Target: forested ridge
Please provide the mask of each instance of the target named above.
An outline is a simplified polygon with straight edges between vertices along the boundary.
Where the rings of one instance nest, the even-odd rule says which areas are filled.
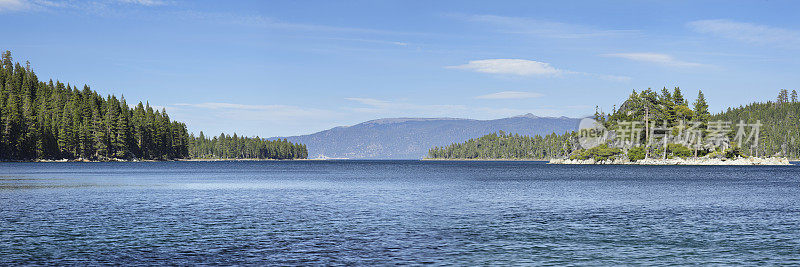
[[[239,137],[235,134],[232,136],[222,133],[219,137],[207,138],[201,130],[199,137],[192,136],[190,150],[190,154],[193,158],[208,159],[218,158],[277,159],[303,159],[308,157],[307,147],[303,144],[289,142],[285,139],[272,141],[257,137]]]
[[[747,124],[761,123],[757,146],[737,147],[735,143],[731,143],[730,151],[717,151],[713,148],[702,147],[691,149],[678,144],[669,144],[664,152],[664,147],[638,147],[628,152],[631,159],[639,159],[644,157],[661,155],[686,157],[714,154],[733,156],[743,155],[778,156],[796,159],[800,157],[800,105],[796,91],[781,90],[776,101],[759,102],[734,108],[715,114],[709,113],[707,101],[701,90],[693,103],[687,100],[680,89],[676,87],[671,91],[664,88],[659,92],[649,89],[638,92],[634,90],[618,109],[615,105],[611,113],[606,114],[598,110],[593,118],[609,129],[614,129],[618,123],[625,121],[643,121],[647,120],[661,124],[666,123],[666,127],[676,132],[681,128],[685,128],[681,121],[698,123],[700,129],[707,132],[710,121],[728,121],[735,125],[741,121]],[[569,157],[574,158],[605,158],[626,152],[626,151],[603,146],[591,149],[580,149],[577,133],[553,134],[544,137],[538,136],[531,137],[507,134],[501,132],[442,147],[431,148],[427,157],[437,159],[544,159]],[[732,140],[733,130],[728,135]],[[641,138],[646,139],[644,133]]]
[[[284,141],[269,141],[259,138],[230,137],[223,134],[219,138],[207,139],[203,136],[195,137],[189,134],[184,123],[171,120],[164,109],[160,111],[140,102],[131,108],[123,97],[118,98],[114,95],[102,96],[85,85],[80,89],[76,86],[51,80],[47,82],[40,81],[27,62],[24,67],[18,62],[13,63],[10,51],[2,53],[2,65],[0,69],[0,160],[74,159],[103,160],[119,159],[126,160],[165,160],[195,158],[238,158],[285,159],[304,158],[308,155],[305,146]]]
[[[554,134],[543,136],[535,135],[534,137],[515,134],[509,134],[502,131],[477,138],[471,139],[461,143],[457,143],[443,147],[436,147],[429,149],[428,158],[441,159],[543,159],[558,158],[568,156],[574,149],[574,133]]]

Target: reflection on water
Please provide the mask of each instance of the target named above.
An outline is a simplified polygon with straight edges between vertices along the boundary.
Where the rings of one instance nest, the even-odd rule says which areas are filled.
[[[488,264],[585,264],[589,265],[648,264],[746,264],[751,265],[800,264],[800,172],[796,166],[767,167],[705,166],[555,166],[532,162],[316,161],[271,161],[265,162],[31,163],[0,163],[0,264],[169,264],[174,265],[219,264],[295,265],[300,264]]]

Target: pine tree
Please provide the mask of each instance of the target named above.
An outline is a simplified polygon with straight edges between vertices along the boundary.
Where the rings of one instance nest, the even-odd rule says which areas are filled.
[[[13,66],[12,58],[11,53],[10,51],[5,51],[2,55],[2,63],[6,72],[10,72],[12,70]]]
[[[21,151],[20,151],[22,159],[31,159],[36,158],[36,144],[40,134],[37,123],[37,120],[35,114],[34,104],[31,96],[23,96],[22,115],[22,127],[24,132],[21,136]]]
[[[688,105],[688,103],[684,98],[679,87],[675,87],[674,89],[673,96],[674,104],[677,105]]]
[[[22,130],[22,121],[20,109],[20,95],[12,89],[14,88],[10,81],[6,83],[6,87],[12,88],[11,93],[6,101],[5,113],[6,117],[5,122],[5,133],[3,134],[6,141],[6,151],[9,158],[19,158],[20,154],[20,142]]]
[[[97,109],[93,112],[91,124],[92,126],[91,130],[93,139],[91,146],[93,148],[94,154],[89,156],[92,158],[96,158],[100,156],[107,157],[109,149],[107,139],[106,125],[105,121],[99,111]]]
[[[124,97],[122,97],[120,103],[117,103],[115,110],[116,116],[112,119],[116,122],[115,126],[114,145],[115,149],[114,157],[119,158],[128,158],[130,155],[130,151],[129,146],[130,142],[129,135],[129,120],[127,114],[129,110],[125,101]]]
[[[664,112],[662,120],[665,120],[670,123],[670,124],[676,120],[676,103],[681,102],[676,99],[674,99],[672,94],[664,87],[662,90],[662,94],[658,100],[658,102]],[[679,90],[675,92],[679,94]]]
[[[777,101],[778,104],[788,103],[788,90],[786,89],[781,89],[779,93],[779,95]]]
[[[73,123],[72,114],[72,109],[66,108],[62,113],[61,119],[58,130],[59,134],[58,138],[58,142],[60,153],[59,157],[71,158],[77,155],[76,146],[76,139],[75,126],[71,124]]]
[[[710,114],[708,110],[708,105],[702,91],[698,91],[698,96],[694,103],[694,110],[693,110],[695,117],[698,121],[705,122],[703,123],[708,122],[708,120],[710,116]]]

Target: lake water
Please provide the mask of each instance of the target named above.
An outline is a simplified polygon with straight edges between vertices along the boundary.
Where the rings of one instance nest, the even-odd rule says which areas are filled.
[[[17,264],[274,264],[278,265],[331,264],[577,264],[604,265],[629,264],[800,264],[800,166],[600,166],[548,165],[537,162],[332,161],[269,161],[259,162],[34,163],[0,163],[0,265]]]

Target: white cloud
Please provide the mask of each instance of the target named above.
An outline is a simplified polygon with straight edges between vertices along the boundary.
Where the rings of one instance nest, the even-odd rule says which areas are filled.
[[[535,98],[543,96],[542,94],[533,92],[509,91],[504,91],[495,93],[483,95],[474,98],[481,99],[522,99]]]
[[[614,53],[612,54],[604,54],[603,56],[615,57],[627,59],[637,61],[643,62],[654,63],[667,66],[680,67],[696,67],[707,66],[700,63],[689,62],[678,60],[671,56],[666,54],[652,53]]]
[[[795,30],[786,29],[762,25],[734,21],[721,19],[715,20],[701,20],[689,22],[687,26],[697,32],[710,34],[721,37],[761,45],[772,45],[784,47],[800,47],[800,32]]]
[[[575,74],[612,81],[628,81],[632,78],[625,76],[609,75],[572,71],[560,69],[553,67],[548,63],[530,60],[518,59],[488,59],[484,60],[479,60],[469,61],[467,64],[455,66],[448,66],[445,68],[454,69],[460,69],[471,70],[476,72],[496,74],[504,74],[524,76],[558,76],[564,74]]]
[[[598,37],[619,35],[639,32],[634,30],[602,30],[587,26],[557,22],[540,20],[525,18],[490,15],[471,15],[469,16],[455,16],[464,19],[468,21],[482,23],[498,27],[501,32],[515,34],[526,34],[552,38],[561,38],[568,39]]]
[[[475,60],[463,65],[453,66],[449,66],[446,68],[472,70],[477,72],[497,74],[508,74],[525,76],[538,75],[556,75],[564,72],[551,66],[547,63],[536,61],[520,59],[487,59],[485,60]]]

